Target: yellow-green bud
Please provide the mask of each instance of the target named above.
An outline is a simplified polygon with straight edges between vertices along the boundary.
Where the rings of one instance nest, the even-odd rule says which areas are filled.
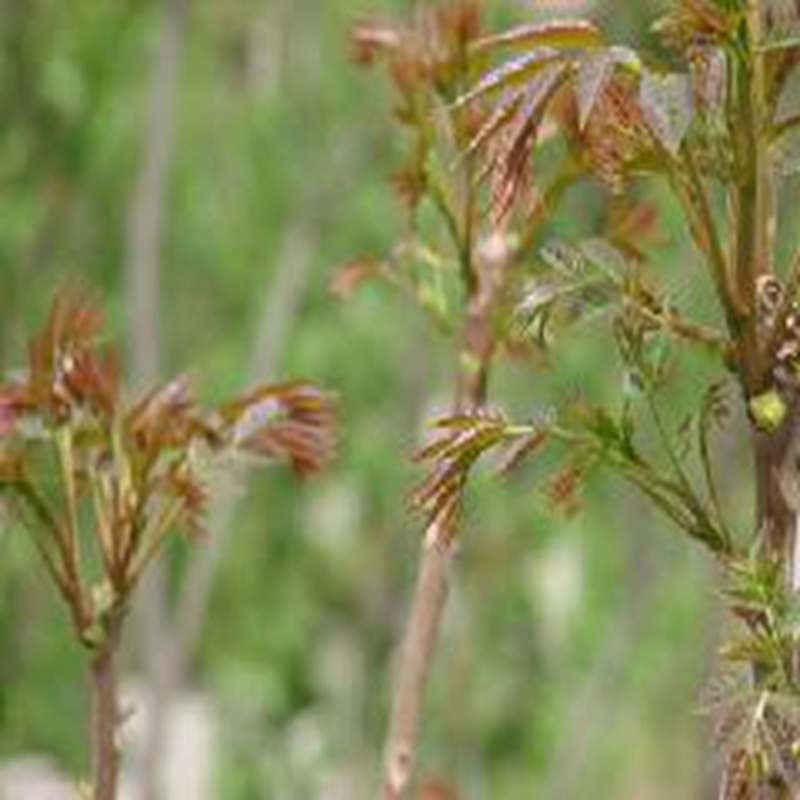
[[[748,405],[751,416],[755,424],[759,429],[770,432],[774,432],[780,428],[786,418],[788,411],[787,405],[777,390],[771,389],[750,399]]]

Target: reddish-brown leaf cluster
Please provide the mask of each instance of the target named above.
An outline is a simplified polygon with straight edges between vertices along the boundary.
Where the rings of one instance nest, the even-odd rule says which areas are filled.
[[[502,453],[501,470],[509,471],[544,443],[548,433],[546,425],[511,427],[503,416],[484,411],[446,417],[436,424],[437,434],[417,455],[417,459],[429,465],[428,474],[414,492],[413,499],[417,507],[425,514],[429,526],[436,525],[444,536],[454,536],[463,494],[470,471],[478,459],[489,450],[499,447]]]
[[[236,450],[263,458],[287,461],[301,477],[321,470],[331,458],[336,448],[335,421],[335,405],[332,397],[309,384],[294,382],[260,387],[246,395],[222,407],[219,412],[230,442]]]
[[[468,45],[479,36],[481,25],[480,1],[474,0],[451,0],[435,10],[421,9],[410,23],[404,24],[378,20],[366,20],[356,25],[351,38],[354,61],[369,66],[382,61],[389,65],[391,75],[401,94],[408,94],[419,81],[429,82],[442,89],[450,86],[459,70],[458,60],[465,58]]]
[[[598,99],[593,113],[590,117],[583,132],[586,156],[593,170],[604,183],[614,191],[620,191],[623,187],[627,176],[632,168],[655,149],[655,142],[650,129],[645,121],[635,84],[628,76],[618,75],[606,84]]]
[[[554,23],[525,26],[479,40],[472,51],[474,56],[484,58],[498,49],[528,47],[528,51],[507,60],[484,74],[474,87],[459,97],[458,106],[462,108],[488,107],[484,121],[466,148],[466,155],[476,155],[482,163],[477,183],[487,182],[489,186],[489,216],[494,225],[501,225],[516,205],[529,205],[533,187],[533,156],[548,114],[556,105],[562,89],[571,79],[575,69],[568,51],[560,48],[581,47],[594,47],[601,38],[598,30],[588,22],[575,21],[567,23]]]
[[[620,191],[630,173],[646,163],[657,163],[664,149],[677,150],[691,118],[691,98],[679,96],[680,82],[649,75],[635,53],[626,47],[604,47],[599,29],[587,21],[574,21],[526,26],[480,40],[472,50],[483,58],[510,47],[527,49],[487,71],[474,87],[460,97],[457,107],[483,107],[487,118],[467,147],[467,155],[477,155],[481,161],[480,180],[488,181],[490,219],[500,225],[514,208],[531,209],[541,188],[534,179],[534,154],[544,140],[543,131],[553,129],[563,133],[574,161],[592,172],[614,191]]]
[[[584,467],[578,463],[572,463],[562,468],[553,475],[544,487],[545,495],[553,508],[562,512],[567,516],[571,516],[579,512],[583,506],[583,500],[581,495],[584,479]]]
[[[121,608],[146,567],[158,553],[167,533],[180,528],[199,530],[209,494],[208,473],[219,456],[246,454],[287,463],[302,477],[323,468],[335,450],[335,408],[332,396],[307,383],[265,385],[210,412],[198,407],[185,376],[172,380],[129,406],[122,401],[115,355],[98,344],[101,316],[81,299],[59,294],[42,332],[31,343],[27,371],[0,387],[0,491],[11,495],[31,524],[33,539],[52,577],[69,606],[81,638],[91,646],[98,617],[110,607]],[[108,596],[99,609],[94,598],[99,585]],[[94,515],[90,533],[86,530],[88,515],[80,510],[85,506]]]
[[[695,48],[721,45],[733,34],[740,19],[738,14],[727,11],[712,0],[679,0],[669,12],[657,24],[655,29],[667,44],[682,52],[686,52]]]
[[[5,425],[9,424],[12,418],[32,414],[41,415],[53,423],[66,421],[75,414],[90,413],[110,420],[118,399],[118,368],[114,353],[97,347],[97,339],[102,323],[102,315],[83,300],[70,295],[62,294],[56,298],[43,330],[30,344],[27,374],[11,381],[3,390],[0,399]]]
[[[365,21],[355,26],[352,37],[354,57],[357,62],[367,65],[381,64],[385,66],[395,90],[395,114],[400,123],[408,128],[416,138],[406,163],[393,174],[392,182],[399,196],[410,210],[414,210],[429,188],[428,158],[433,142],[437,115],[448,114],[447,107],[463,89],[470,69],[469,47],[478,38],[481,28],[481,3],[476,0],[451,0],[434,9],[420,8],[409,23],[404,24],[381,21]],[[453,115],[458,123],[452,132],[460,142],[466,142],[477,123],[472,112]]]

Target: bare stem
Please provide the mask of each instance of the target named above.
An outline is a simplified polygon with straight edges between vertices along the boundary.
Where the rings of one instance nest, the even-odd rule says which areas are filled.
[[[115,616],[109,621],[104,640],[92,654],[90,670],[91,682],[91,751],[92,773],[92,800],[116,800],[119,770],[119,751],[117,741],[117,732],[119,717],[116,665],[121,619]]]
[[[409,619],[404,638],[400,658],[400,669],[396,682],[387,746],[383,800],[401,800],[411,778],[426,683],[448,590],[448,575],[453,553],[452,540],[441,536],[438,528],[432,526],[427,532]]]
[[[410,614],[403,640],[394,691],[386,750],[383,784],[383,800],[402,800],[412,777],[418,736],[429,670],[436,646],[448,590],[450,567],[454,552],[455,540],[452,531],[443,531],[437,524],[431,524],[426,532]],[[468,265],[476,270],[477,280],[472,289],[463,327],[462,342],[454,404],[456,410],[476,409],[484,405],[490,368],[495,348],[491,322],[497,292],[502,292],[503,276],[510,255],[500,246],[496,251],[490,242],[476,258],[479,263]]]

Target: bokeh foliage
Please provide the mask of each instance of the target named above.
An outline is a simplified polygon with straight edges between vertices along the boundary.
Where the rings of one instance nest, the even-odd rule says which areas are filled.
[[[424,421],[450,383],[452,356],[419,313],[383,286],[367,284],[343,304],[327,291],[335,267],[357,253],[382,252],[404,213],[382,189],[397,154],[383,127],[387,97],[350,64],[346,31],[361,14],[405,13],[411,3],[392,0],[292,2],[193,3],[181,72],[177,141],[166,206],[162,285],[164,369],[194,364],[203,395],[214,401],[244,381],[261,310],[297,221],[311,243],[312,264],[278,373],[307,375],[340,391],[346,434],[336,469],[318,485],[299,488],[277,473],[243,502],[223,564],[193,681],[212,692],[227,733],[220,755],[218,797],[368,797],[380,755],[389,664],[417,549],[417,522],[406,513],[414,472],[406,457],[418,446]],[[640,798],[698,796],[708,776],[702,755],[706,722],[691,713],[708,669],[716,625],[707,570],[633,495],[611,479],[591,482],[587,499],[595,513],[564,520],[522,476],[506,487],[480,475],[468,499],[470,532],[464,539],[455,598],[433,685],[426,764],[461,786],[467,797],[517,798],[537,791],[557,797]],[[160,3],[29,0],[0,8],[0,186],[0,350],[4,369],[49,303],[53,285],[78,283],[106,296],[115,333],[123,333],[125,231],[147,103],[147,78],[161,23]],[[33,750],[52,754],[75,775],[84,767],[72,724],[83,708],[79,662],[47,586],[29,567],[31,553],[17,530],[0,532],[0,752],[5,758]],[[689,270],[689,247],[676,208],[645,186],[662,214],[658,263],[703,316],[710,294]],[[581,340],[547,380],[616,393],[624,377],[621,365],[608,363],[608,342]],[[609,3],[596,10],[615,33],[632,38],[645,30],[663,3]],[[604,216],[601,194],[572,196],[559,235],[576,239]],[[527,371],[510,364],[495,377],[496,390],[513,410],[529,413],[531,385]],[[676,421],[684,399],[703,385],[703,360],[686,366],[673,398]],[[498,26],[531,15],[534,4],[491,3]],[[726,478],[726,492],[746,500],[735,451]],[[143,661],[134,648],[129,657],[132,671]]]

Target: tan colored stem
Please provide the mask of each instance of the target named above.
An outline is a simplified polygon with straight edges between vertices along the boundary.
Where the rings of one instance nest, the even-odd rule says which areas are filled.
[[[116,800],[117,794],[120,761],[117,737],[119,718],[116,666],[116,660],[118,648],[120,621],[115,620],[110,623],[105,641],[92,653],[90,672],[91,680],[91,740],[92,800]]]
[[[384,800],[401,800],[411,778],[426,685],[433,652],[435,648],[448,590],[450,565],[453,553],[453,539],[439,536],[439,532],[433,525],[428,531],[424,542],[418,576],[400,657],[400,668],[395,686],[386,757],[384,793]]]
[[[426,686],[431,662],[438,639],[447,594],[450,563],[453,557],[454,539],[451,533],[444,535],[433,525],[426,532],[411,609],[402,644],[394,687],[383,774],[383,800],[402,800],[412,778]],[[485,402],[490,367],[496,348],[493,326],[493,316],[497,302],[504,292],[508,265],[513,258],[501,236],[491,237],[477,247],[469,223],[463,227],[470,232],[466,242],[457,242],[469,297],[462,332],[454,410],[461,411],[480,408]],[[520,253],[530,248],[547,213],[582,172],[571,166],[563,171],[537,204],[529,219]],[[471,220],[473,211],[469,207],[474,198],[468,193],[465,218]]]
[[[429,669],[438,640],[448,589],[450,567],[456,543],[451,531],[444,532],[435,524],[431,524],[426,532],[410,613],[401,648],[394,688],[385,757],[383,783],[383,800],[402,800],[412,778]],[[498,242],[489,240],[476,260],[477,277],[465,315],[460,358],[454,405],[456,411],[472,410],[484,406],[490,368],[496,345],[492,329],[492,318],[496,300],[503,290],[505,269],[510,255]]]

